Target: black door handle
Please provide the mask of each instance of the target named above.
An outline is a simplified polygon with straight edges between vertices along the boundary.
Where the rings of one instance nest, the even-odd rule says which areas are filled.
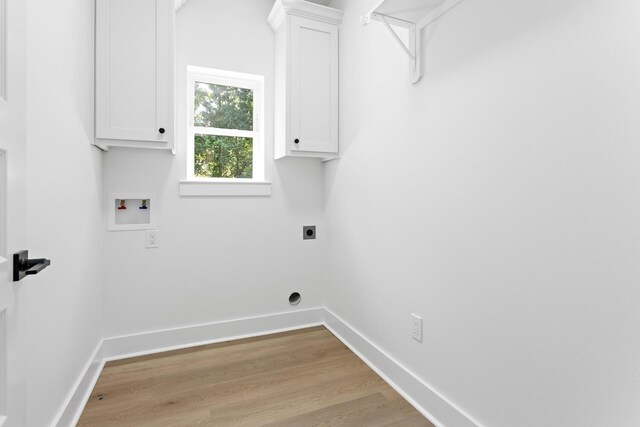
[[[50,260],[42,258],[40,259],[29,259],[27,249],[13,254],[13,281],[19,281],[28,275],[33,275],[37,274],[52,264]]]
[[[37,274],[44,269],[50,265],[50,260],[46,259],[31,259],[33,260],[28,260],[27,267],[32,266],[24,272],[27,275],[33,275]]]

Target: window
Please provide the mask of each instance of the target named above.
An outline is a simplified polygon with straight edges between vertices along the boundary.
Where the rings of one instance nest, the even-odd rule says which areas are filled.
[[[265,178],[264,167],[265,160],[264,153],[263,96],[264,78],[261,76],[189,66],[188,71],[188,99],[187,180],[224,183],[264,182]]]

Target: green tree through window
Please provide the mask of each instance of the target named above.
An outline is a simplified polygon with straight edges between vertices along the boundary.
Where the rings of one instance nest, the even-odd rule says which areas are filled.
[[[221,129],[227,130],[254,131],[254,94],[252,89],[208,83],[196,81],[194,89],[193,127],[208,128],[206,133],[194,131],[194,176],[202,178],[253,178],[253,168],[254,142],[252,137],[226,134]]]
[[[229,178],[252,178],[253,142],[251,138],[245,138],[239,137],[196,134],[194,142],[194,160],[195,176],[200,177],[212,178],[216,177]]]

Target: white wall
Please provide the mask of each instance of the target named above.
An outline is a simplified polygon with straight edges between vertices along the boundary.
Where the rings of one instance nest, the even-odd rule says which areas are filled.
[[[116,192],[151,192],[157,194],[159,249],[146,249],[144,231],[106,232],[105,337],[148,331],[198,324],[292,310],[287,298],[292,291],[300,291],[304,299],[297,309],[324,305],[323,243],[326,236],[323,219],[323,166],[317,161],[301,159],[273,161],[273,108],[274,38],[266,20],[272,4],[272,0],[190,0],[177,14],[177,155],[147,150],[113,149],[105,155],[104,184],[105,194]],[[266,107],[267,178],[273,182],[271,197],[226,197],[182,198],[178,197],[178,182],[186,177],[185,137],[186,129],[186,65],[192,65],[265,75]],[[302,241],[302,225],[318,225],[318,240]]]
[[[27,290],[28,337],[27,425],[41,427],[52,422],[101,338],[102,302],[103,213],[101,208],[102,174],[100,151],[90,145],[93,135],[93,2],[84,0],[63,0],[54,2],[43,0],[29,0],[27,8],[28,29],[27,62],[27,239],[31,256],[51,258],[52,266],[38,275],[25,280],[19,285]]]
[[[325,185],[331,271],[328,307],[486,426],[640,426],[640,262],[640,151],[638,147],[640,100],[640,36],[638,29],[639,4],[635,1],[576,0],[556,1],[466,0],[425,35],[426,75],[421,83],[410,86],[407,59],[379,22],[363,28],[358,19],[378,2],[374,0],[334,0],[333,5],[346,10],[341,36],[341,159],[327,164]],[[412,311],[424,316],[424,344],[417,343],[409,337],[409,315]]]

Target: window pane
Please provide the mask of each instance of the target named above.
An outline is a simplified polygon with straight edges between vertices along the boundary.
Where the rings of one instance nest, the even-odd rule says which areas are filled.
[[[253,90],[249,89],[205,83],[196,81],[195,86],[194,125],[196,126],[231,129],[244,130],[253,131]]]
[[[253,143],[252,138],[196,134],[194,142],[194,176],[204,178],[253,178]]]

